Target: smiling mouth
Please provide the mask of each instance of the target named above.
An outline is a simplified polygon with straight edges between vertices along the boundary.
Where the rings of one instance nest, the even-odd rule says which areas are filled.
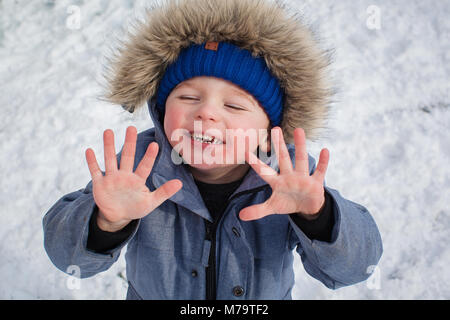
[[[223,141],[213,136],[210,136],[205,134],[191,133],[191,139],[195,141],[203,143],[208,144],[218,145],[225,144]]]

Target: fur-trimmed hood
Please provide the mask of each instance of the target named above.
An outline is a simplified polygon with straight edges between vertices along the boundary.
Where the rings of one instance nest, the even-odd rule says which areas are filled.
[[[329,63],[327,52],[321,50],[309,29],[301,23],[296,14],[287,12],[284,5],[266,0],[164,0],[159,6],[147,10],[144,22],[138,22],[136,29],[109,60],[106,78],[107,87],[104,96],[105,100],[121,106],[131,112],[141,107],[156,94],[160,82],[167,67],[176,60],[181,50],[193,44],[201,44],[208,41],[229,42],[251,52],[254,57],[262,56],[273,75],[279,79],[281,88],[285,91],[285,103],[281,126],[287,143],[293,143],[293,130],[299,127],[303,128],[308,139],[312,140],[318,137],[318,129],[322,128],[327,117],[331,94],[326,75],[326,68]]]

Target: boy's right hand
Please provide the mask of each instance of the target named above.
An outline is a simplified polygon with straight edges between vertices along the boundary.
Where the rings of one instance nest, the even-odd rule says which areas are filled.
[[[118,169],[114,140],[114,132],[109,129],[105,130],[103,135],[105,164],[105,175],[103,176],[96,159],[94,151],[90,148],[86,150],[85,155],[92,179],[94,199],[99,209],[97,221],[99,228],[105,231],[112,232],[120,230],[133,220],[144,217],[181,189],[183,183],[177,179],[170,180],[151,193],[145,183],[151,171],[158,152],[158,145],[155,141],[149,145],[144,156],[134,172],[133,172],[137,135],[137,129],[131,125],[126,132],[125,142],[121,156],[120,169]]]

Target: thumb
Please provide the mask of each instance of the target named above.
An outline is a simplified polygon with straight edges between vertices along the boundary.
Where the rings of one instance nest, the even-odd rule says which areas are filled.
[[[182,182],[176,178],[165,183],[153,192],[151,194],[151,203],[153,207],[153,208],[157,208],[159,206],[165,201],[171,197],[176,193],[182,188]]]
[[[244,221],[248,221],[260,219],[266,216],[275,213],[270,208],[266,200],[266,202],[259,204],[250,206],[245,208],[240,211],[239,215],[240,219]]]

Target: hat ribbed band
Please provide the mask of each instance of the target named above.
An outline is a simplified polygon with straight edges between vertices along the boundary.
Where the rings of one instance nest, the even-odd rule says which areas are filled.
[[[166,100],[170,93],[179,83],[197,76],[211,76],[221,78],[230,81],[244,89],[255,97],[264,108],[273,126],[280,125],[282,116],[284,95],[277,78],[272,75],[263,58],[259,57],[254,58],[249,51],[238,47],[230,43],[224,42],[220,42],[216,51],[205,48],[205,44],[200,45],[194,44],[189,47],[182,50],[177,60],[168,67],[159,85],[157,93],[157,107],[164,110]]]

